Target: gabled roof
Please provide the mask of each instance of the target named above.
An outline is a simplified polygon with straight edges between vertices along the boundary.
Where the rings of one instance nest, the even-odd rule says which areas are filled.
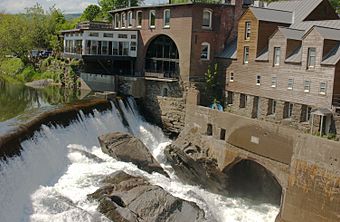
[[[331,20],[313,21],[307,21],[293,24],[289,27],[293,29],[308,30],[314,26],[319,26],[331,28],[340,28],[340,19],[336,20]]]
[[[321,64],[326,65],[335,65],[339,62],[340,58],[340,43],[338,43],[328,54],[324,56],[323,61],[322,60]]]
[[[292,18],[293,14],[292,12],[279,10],[266,8],[258,7],[249,7],[249,8],[257,19],[261,21],[275,22],[276,23],[291,24],[292,22]]]
[[[294,13],[293,17],[293,21],[292,23],[300,22],[304,21],[309,14],[313,12],[314,9],[324,1],[322,0],[297,0],[293,1],[279,1],[268,4],[268,8],[273,9],[287,11],[293,12]]]
[[[221,54],[217,56],[218,58],[233,59],[237,59],[237,39],[235,39],[228,44],[227,45]]]
[[[294,29],[285,27],[279,27],[279,31],[288,39],[297,40],[302,40],[302,38],[304,34],[305,31],[303,30]]]
[[[340,41],[340,29],[329,28],[325,27],[315,26],[314,29],[318,31],[324,39],[331,40],[333,40]]]
[[[302,47],[301,45],[299,46],[295,49],[293,51],[287,58],[285,61],[285,62],[290,63],[301,63],[302,57]]]

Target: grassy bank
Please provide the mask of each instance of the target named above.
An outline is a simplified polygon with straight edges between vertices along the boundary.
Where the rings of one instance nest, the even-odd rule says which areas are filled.
[[[75,60],[67,60],[51,57],[41,60],[33,66],[32,64],[25,65],[19,58],[6,58],[0,61],[0,77],[5,80],[9,82],[16,83],[14,82],[23,83],[30,82],[35,80],[48,79],[52,79],[56,85],[60,85],[71,88],[77,83],[77,78],[76,73],[79,68],[79,62]]]

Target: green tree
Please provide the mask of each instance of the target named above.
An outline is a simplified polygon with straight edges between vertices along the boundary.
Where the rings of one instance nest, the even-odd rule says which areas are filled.
[[[218,65],[219,64],[215,63],[212,68],[209,64],[207,72],[205,74],[205,88],[206,94],[208,98],[210,103],[218,101],[222,97],[220,96],[221,92],[221,88],[219,82],[218,69]]]
[[[89,5],[84,11],[81,17],[83,17],[81,18],[88,21],[92,21],[94,20],[99,16],[101,15],[101,8],[97,5]]]

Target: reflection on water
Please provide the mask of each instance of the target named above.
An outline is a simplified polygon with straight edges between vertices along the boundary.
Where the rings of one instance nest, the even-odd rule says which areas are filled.
[[[22,114],[34,112],[34,110],[37,110],[53,106],[60,104],[71,103],[78,100],[82,99],[90,93],[88,91],[86,92],[78,90],[74,90],[57,87],[48,87],[40,89],[34,89],[26,86],[22,84],[15,84],[4,81],[0,79],[0,122],[7,121]]]

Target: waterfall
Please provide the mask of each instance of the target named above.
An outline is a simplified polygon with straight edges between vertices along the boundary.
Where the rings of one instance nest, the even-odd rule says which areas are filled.
[[[162,133],[161,129],[146,122],[139,114],[134,100],[130,98],[125,103],[120,100],[117,107],[112,104],[113,109],[100,113],[94,110],[94,114],[86,116],[80,111],[77,120],[66,127],[57,126],[53,127],[42,126],[40,131],[36,133],[31,139],[22,142],[23,151],[20,156],[12,158],[4,162],[0,162],[0,222],[43,221],[109,221],[102,215],[96,211],[97,203],[87,201],[87,195],[97,190],[100,186],[98,181],[106,175],[122,169],[132,175],[147,177],[152,184],[158,185],[175,196],[194,202],[206,212],[207,221],[213,221],[212,217],[219,221],[244,221],[249,222],[274,221],[279,209],[269,204],[255,204],[246,199],[225,197],[210,193],[198,187],[183,184],[175,177],[170,165],[166,165],[163,153],[164,149],[171,141]],[[97,140],[98,136],[113,131],[130,132],[142,140],[156,158],[170,175],[170,179],[157,173],[149,174],[139,169],[135,165],[115,160],[101,151]],[[125,120],[129,126],[124,125]]]

